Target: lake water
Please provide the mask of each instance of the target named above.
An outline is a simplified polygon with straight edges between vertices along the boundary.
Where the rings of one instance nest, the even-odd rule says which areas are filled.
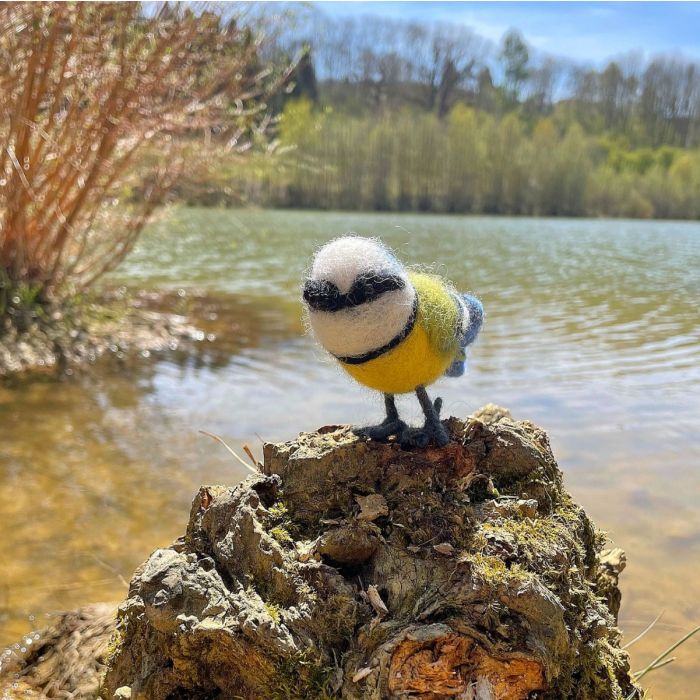
[[[444,396],[444,413],[465,416],[489,401],[509,407],[517,418],[528,418],[547,429],[569,489],[616,545],[627,550],[629,564],[622,578],[623,599],[621,625],[629,639],[665,610],[657,626],[631,649],[636,669],[700,621],[700,226],[696,223],[475,218],[408,215],[175,209],[154,224],[112,281],[132,287],[173,290],[172,307],[190,314],[208,336],[190,353],[174,352],[121,364],[112,359],[62,379],[43,378],[0,384],[0,644],[43,622],[46,611],[123,597],[130,574],[152,549],[166,545],[184,529],[190,501],[201,483],[236,482],[245,472],[219,445],[197,433],[201,428],[218,434],[239,451],[245,443],[259,456],[262,440],[283,440],[323,424],[372,421],[383,413],[379,398],[351,383],[304,335],[299,298],[300,280],[316,245],[348,231],[381,236],[408,264],[428,264],[483,300],[488,316],[464,378],[443,381],[431,391]],[[695,638],[677,652],[678,662],[647,677],[658,698],[697,698],[700,640]],[[418,422],[421,414],[414,399],[399,405],[407,417]]]

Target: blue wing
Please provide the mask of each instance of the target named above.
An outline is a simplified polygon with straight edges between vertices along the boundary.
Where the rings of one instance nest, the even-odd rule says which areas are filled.
[[[465,348],[472,343],[477,337],[483,323],[484,313],[483,306],[478,299],[468,294],[463,294],[462,299],[465,307],[465,311],[468,312],[469,322],[460,339],[460,349],[454,361],[446,371],[444,376],[453,377],[458,377],[464,374],[466,367],[466,355]]]

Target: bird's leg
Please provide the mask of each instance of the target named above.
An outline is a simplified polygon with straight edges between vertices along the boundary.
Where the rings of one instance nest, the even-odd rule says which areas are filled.
[[[442,405],[442,399],[437,397],[433,403],[422,385],[416,389],[416,394],[426,419],[423,428],[405,430],[399,438],[403,447],[426,447],[432,441],[439,447],[445,446],[449,441],[449,434],[439,419]]]
[[[401,435],[407,428],[406,424],[399,418],[398,412],[395,403],[394,395],[390,394],[384,394],[386,417],[380,425],[357,428],[353,429],[357,435],[364,436],[374,440],[384,440],[393,435]]]

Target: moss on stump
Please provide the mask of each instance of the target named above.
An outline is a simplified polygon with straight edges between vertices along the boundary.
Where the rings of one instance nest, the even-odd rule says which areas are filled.
[[[530,422],[514,421],[506,411],[490,406],[465,421],[453,418],[445,422],[453,439],[446,447],[409,451],[355,437],[347,427],[327,427],[290,442],[265,446],[264,474],[250,477],[236,487],[204,486],[194,500],[186,535],[169,548],[156,551],[135,573],[126,602],[120,608],[117,633],[102,692],[104,698],[319,698],[374,699],[387,698],[559,699],[570,698],[611,700],[635,694],[615,618],[620,595],[610,563],[599,563],[605,539],[562,486],[562,478],[544,432]]]

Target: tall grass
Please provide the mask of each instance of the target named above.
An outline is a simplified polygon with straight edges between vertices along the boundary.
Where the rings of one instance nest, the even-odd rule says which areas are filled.
[[[222,20],[218,14],[188,5],[124,3],[9,2],[0,4],[0,305],[19,290],[40,302],[50,302],[90,285],[117,265],[131,249],[155,207],[161,203],[178,173],[212,144],[229,151],[239,148],[251,124],[264,117],[261,95],[273,86],[274,76],[258,64],[259,41],[252,30],[234,19]]]

